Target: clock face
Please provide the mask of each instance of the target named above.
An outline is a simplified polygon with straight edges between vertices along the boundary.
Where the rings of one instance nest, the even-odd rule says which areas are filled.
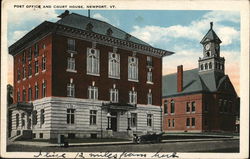
[[[210,48],[210,44],[209,43],[205,45],[205,50],[209,50]]]

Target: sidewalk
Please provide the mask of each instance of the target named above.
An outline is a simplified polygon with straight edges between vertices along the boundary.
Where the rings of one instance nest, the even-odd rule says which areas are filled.
[[[162,140],[161,144],[162,143],[166,143],[183,142],[191,142],[208,141],[216,141],[233,140],[239,140],[239,137],[233,137],[231,138],[218,138],[194,139],[176,139]],[[85,143],[69,143],[69,146],[97,146],[114,145],[118,145],[135,144],[131,141],[123,141],[119,142],[103,142]],[[9,144],[27,145],[30,146],[49,147],[58,147],[59,145],[54,143],[42,142],[24,141],[16,141]]]

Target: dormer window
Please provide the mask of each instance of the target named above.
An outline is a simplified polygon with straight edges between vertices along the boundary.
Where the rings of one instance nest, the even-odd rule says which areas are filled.
[[[86,27],[87,32],[88,31],[92,31],[93,27],[94,26],[90,23],[88,23]]]
[[[131,36],[130,34],[126,34],[125,36],[125,40],[130,40]]]
[[[111,36],[112,36],[113,31],[111,30],[113,29],[109,28],[106,33],[106,35]]]

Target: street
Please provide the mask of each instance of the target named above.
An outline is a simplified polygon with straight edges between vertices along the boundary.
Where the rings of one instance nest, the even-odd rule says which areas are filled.
[[[54,146],[52,147],[46,147],[32,146],[12,144],[7,147],[7,151],[12,152],[16,152],[20,151],[25,152],[40,152],[38,151],[47,152],[125,152],[123,151],[130,152],[159,152],[157,151],[164,152],[230,152],[239,152],[239,140],[232,140],[228,140],[206,141],[202,141],[174,142],[167,142],[151,144],[132,144],[108,145],[76,146],[70,146],[67,148]]]

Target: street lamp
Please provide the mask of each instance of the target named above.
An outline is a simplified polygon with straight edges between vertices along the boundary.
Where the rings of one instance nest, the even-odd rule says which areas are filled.
[[[111,129],[110,128],[110,122],[111,114],[108,112],[106,116],[107,116],[108,120],[108,125],[107,130]]]
[[[128,125],[127,130],[132,130],[130,128],[130,124],[131,114],[128,110],[127,115],[128,121]]]

